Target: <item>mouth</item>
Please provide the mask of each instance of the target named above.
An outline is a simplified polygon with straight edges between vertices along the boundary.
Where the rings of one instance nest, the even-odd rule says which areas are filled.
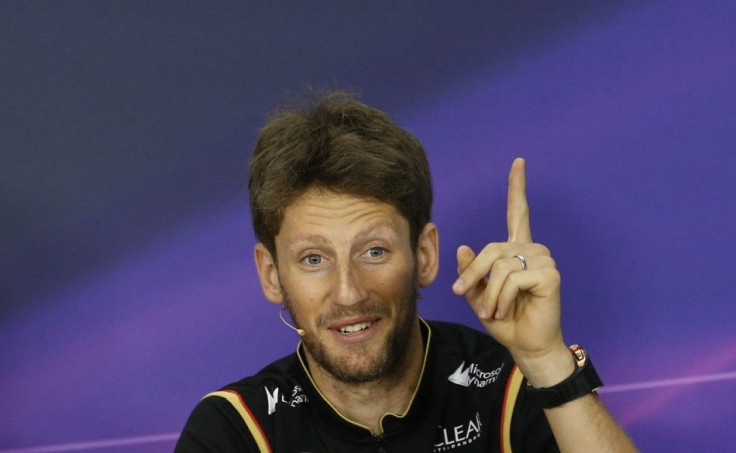
[[[341,334],[346,335],[351,335],[358,332],[368,329],[372,324],[372,322],[365,322],[361,323],[358,323],[350,325],[342,326],[337,329]]]
[[[329,326],[329,328],[340,342],[349,343],[361,342],[370,339],[375,335],[377,326],[380,320],[379,318],[366,318],[358,319],[355,318],[351,319],[346,319]]]

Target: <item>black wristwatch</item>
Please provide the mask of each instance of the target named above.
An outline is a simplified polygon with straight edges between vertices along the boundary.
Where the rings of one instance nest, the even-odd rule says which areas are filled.
[[[573,355],[577,367],[571,376],[559,383],[551,387],[543,388],[536,388],[527,383],[527,391],[532,400],[537,401],[543,408],[553,408],[583,396],[594,392],[599,388],[603,386],[602,382],[594,368],[592,363],[585,350],[578,345],[572,345],[569,348]]]

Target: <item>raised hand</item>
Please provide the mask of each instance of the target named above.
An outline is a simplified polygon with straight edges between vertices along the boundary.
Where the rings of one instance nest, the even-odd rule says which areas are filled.
[[[525,161],[519,158],[513,162],[509,177],[507,211],[508,241],[489,244],[476,255],[468,246],[460,246],[457,251],[459,277],[453,286],[453,291],[459,295],[464,295],[490,335],[508,348],[524,372],[533,374],[546,366],[544,361],[565,359],[571,368],[572,361],[563,342],[560,323],[560,275],[547,247],[532,242],[528,205],[526,196]],[[544,380],[544,376],[540,376],[540,382]]]

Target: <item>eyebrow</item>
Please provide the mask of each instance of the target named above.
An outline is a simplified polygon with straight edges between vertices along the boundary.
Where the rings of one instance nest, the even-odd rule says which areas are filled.
[[[392,222],[378,221],[368,226],[356,234],[356,239],[364,239],[372,233],[377,230],[387,230],[394,233],[398,234],[398,229]]]
[[[398,230],[392,222],[380,220],[373,223],[364,228],[355,235],[355,239],[359,240],[363,240],[377,230],[380,231],[385,230],[396,233],[398,234]],[[306,233],[295,238],[295,243],[305,242],[309,242],[324,245],[330,245],[330,242],[324,236],[317,234],[312,234]]]
[[[304,234],[296,237],[295,240],[296,243],[303,242],[309,242],[318,243],[324,245],[329,245],[329,241],[321,235],[315,234]]]

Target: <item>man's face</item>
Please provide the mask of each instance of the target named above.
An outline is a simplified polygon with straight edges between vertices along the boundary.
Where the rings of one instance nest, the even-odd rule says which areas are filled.
[[[279,234],[275,238],[278,261],[278,278],[283,299],[297,325],[306,332],[303,341],[310,360],[343,382],[364,382],[389,375],[401,364],[412,334],[418,328],[416,308],[417,282],[415,258],[411,247],[408,221],[390,204],[312,188],[286,208]]]

